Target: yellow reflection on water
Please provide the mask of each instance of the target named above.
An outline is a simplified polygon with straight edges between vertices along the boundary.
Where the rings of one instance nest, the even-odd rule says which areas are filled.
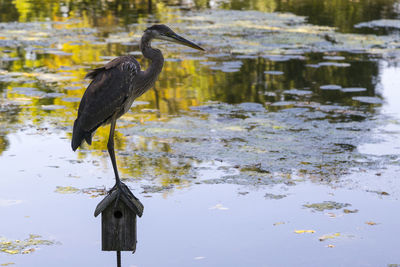
[[[73,122],[76,117],[79,101],[90,81],[83,78],[90,69],[98,67],[115,57],[137,51],[139,40],[145,26],[149,24],[146,1],[135,0],[125,1],[90,1],[87,5],[82,1],[13,0],[18,16],[15,20],[21,23],[35,21],[39,24],[23,24],[17,29],[5,29],[1,39],[23,41],[26,46],[14,48],[7,52],[0,52],[2,57],[15,58],[4,63],[0,74],[9,76],[10,81],[6,82],[4,100],[18,104],[17,111],[9,115],[14,125],[23,125],[28,122],[37,127],[49,122],[62,130],[70,140]],[[160,47],[164,52],[165,58],[174,60],[165,62],[164,68],[155,87],[136,100],[146,104],[136,106],[118,122],[115,137],[116,151],[126,152],[128,156],[118,155],[117,160],[123,177],[157,176],[163,186],[170,184],[183,186],[187,183],[178,178],[189,174],[191,163],[190,159],[182,162],[163,156],[150,158],[136,151],[173,153],[173,149],[164,140],[155,140],[139,135],[136,139],[121,133],[119,129],[134,129],[135,125],[167,120],[172,116],[180,115],[194,106],[201,105],[208,101],[217,99],[224,102],[236,103],[240,101],[249,101],[262,103],[273,100],[259,91],[267,86],[264,70],[279,70],[280,64],[260,57],[248,64],[244,63],[239,72],[235,76],[206,67],[200,63],[220,63],[221,59],[208,57],[200,52],[187,51],[173,46],[168,46],[162,43]],[[78,151],[78,157],[83,158],[89,153],[95,157],[109,158],[106,151],[109,130],[109,126],[98,128],[91,146]],[[296,6],[296,1],[272,1],[253,0],[251,1],[230,1],[225,5],[229,8],[243,7],[271,12],[285,5],[292,7]],[[173,24],[183,20],[176,10],[159,1],[154,1],[152,21]],[[281,77],[268,76],[268,87],[271,91],[295,88],[300,82],[292,79],[289,72],[287,82],[283,83]],[[323,74],[328,77],[344,78],[334,69],[327,69]],[[194,1],[196,7],[204,8],[209,6],[209,0]],[[7,149],[7,139],[1,136],[0,145],[0,153]],[[138,58],[144,70],[148,64],[139,54]],[[14,89],[20,87],[35,88],[27,91]],[[195,36],[200,40],[207,41],[208,36]],[[202,59],[200,60],[190,59],[189,55]],[[368,71],[364,76],[372,76]],[[6,119],[1,118],[1,124]]]

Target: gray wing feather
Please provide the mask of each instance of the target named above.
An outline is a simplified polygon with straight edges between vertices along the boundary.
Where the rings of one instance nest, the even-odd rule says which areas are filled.
[[[88,73],[87,77],[92,78],[93,80],[85,91],[80,104],[78,112],[78,118],[81,129],[87,132],[91,132],[95,130],[102,124],[107,122],[114,113],[120,111],[130,94],[130,90],[134,78],[140,70],[140,65],[133,56],[123,56],[113,60],[105,65],[104,67],[96,69]]]

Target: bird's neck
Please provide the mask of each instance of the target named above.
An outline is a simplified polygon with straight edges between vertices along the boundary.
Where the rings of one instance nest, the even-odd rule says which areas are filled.
[[[144,75],[149,79],[155,81],[163,68],[164,60],[163,56],[160,50],[152,48],[151,45],[151,37],[146,34],[142,37],[141,41],[140,46],[142,53],[144,57],[151,60],[151,62],[148,68],[144,71]]]

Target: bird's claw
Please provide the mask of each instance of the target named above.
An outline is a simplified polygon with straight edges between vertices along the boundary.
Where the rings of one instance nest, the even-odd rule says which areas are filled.
[[[123,195],[127,198],[129,198],[129,194],[127,193],[125,187],[127,186],[120,181],[117,181],[115,185],[109,190],[108,194],[110,194],[116,190],[116,198],[115,202],[114,209],[116,209],[121,198],[121,195]]]

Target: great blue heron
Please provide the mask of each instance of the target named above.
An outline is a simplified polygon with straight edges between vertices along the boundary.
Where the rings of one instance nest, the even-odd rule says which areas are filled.
[[[163,67],[164,59],[160,50],[151,47],[151,40],[158,39],[174,42],[204,51],[204,49],[190,41],[189,41],[173,32],[170,28],[164,25],[153,25],[145,30],[140,43],[140,48],[144,57],[151,60],[151,63],[147,70],[142,71],[138,62],[133,56],[121,56],[111,61],[101,68],[97,68],[89,72],[85,78],[90,78],[92,81],[86,90],[80,102],[77,119],[74,121],[72,140],[71,146],[74,152],[85,140],[90,146],[93,134],[100,126],[111,123],[110,130],[107,146],[115,175],[116,183],[114,187],[121,189],[121,183],[117,167],[114,149],[114,132],[116,124],[116,120],[129,110],[134,100],[140,96],[153,86],[159,75]]]

